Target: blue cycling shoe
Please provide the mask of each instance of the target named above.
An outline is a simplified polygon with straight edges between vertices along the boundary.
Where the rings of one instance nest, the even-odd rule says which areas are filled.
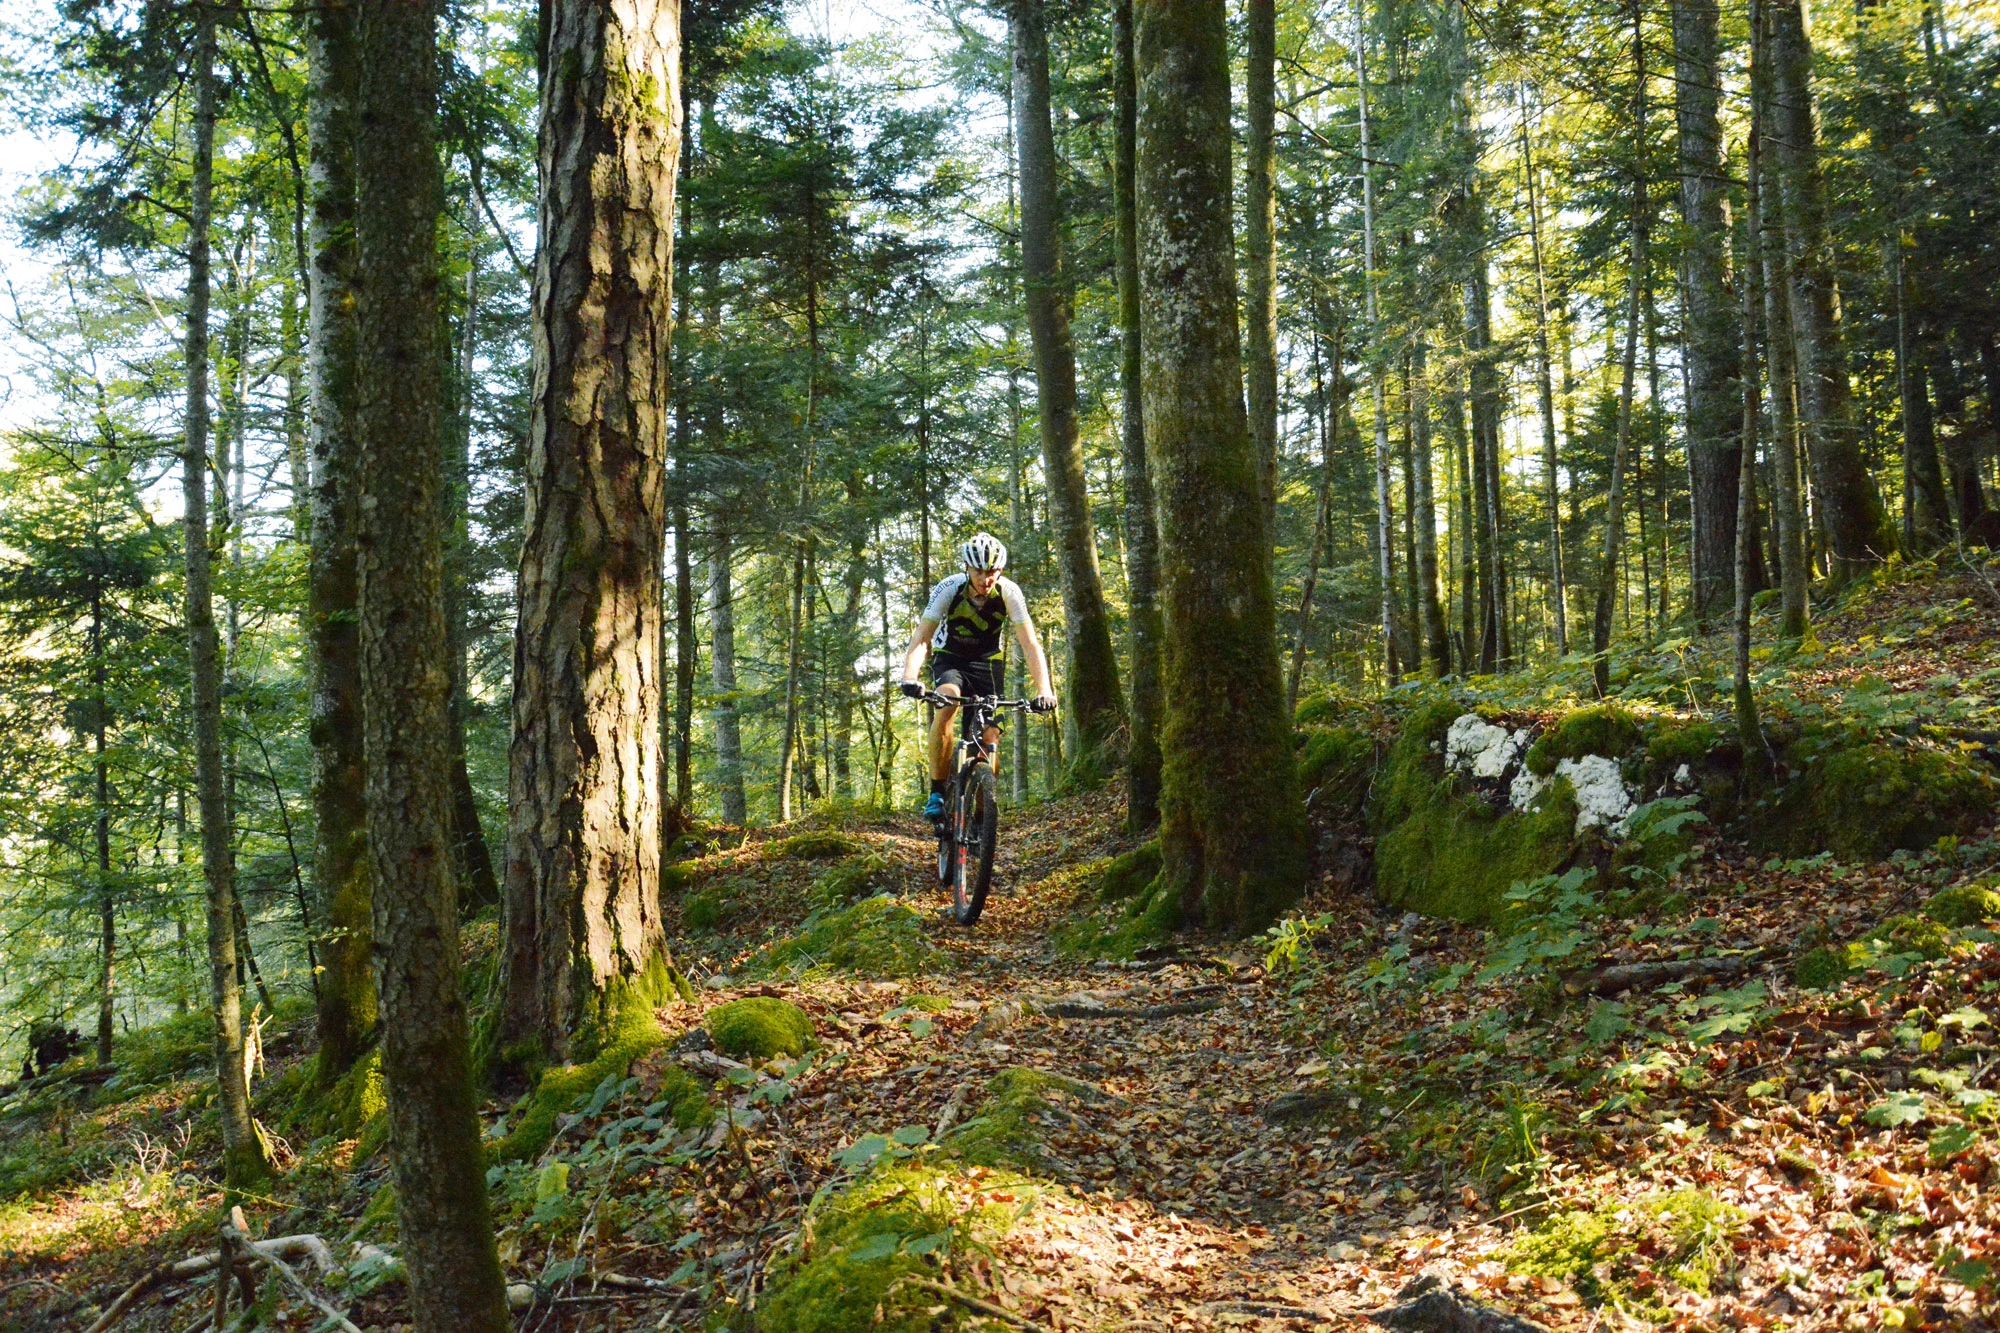
[[[924,816],[934,820],[941,818],[945,812],[945,802],[942,794],[933,792],[930,796],[924,809]]]

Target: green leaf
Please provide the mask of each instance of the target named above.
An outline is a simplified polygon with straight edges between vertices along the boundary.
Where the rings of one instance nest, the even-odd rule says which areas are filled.
[[[851,1263],[865,1263],[886,1258],[897,1253],[905,1239],[901,1232],[875,1235],[847,1254],[846,1258]]]
[[[605,1077],[596,1088],[582,1113],[586,1119],[598,1114],[603,1108],[618,1092],[620,1081],[619,1077],[614,1074]]]
[[[1885,1128],[1895,1128],[1922,1122],[1928,1116],[1927,1097],[1921,1092],[1904,1091],[1890,1094],[1888,1098],[1868,1108],[1864,1115],[1866,1122]]]
[[[1935,1160],[1941,1161],[1969,1150],[1978,1142],[1978,1132],[1968,1125],[1960,1124],[1942,1127],[1932,1132],[1928,1141],[1929,1155]]]
[[[834,1154],[832,1160],[843,1168],[850,1170],[859,1170],[869,1165],[890,1148],[890,1139],[880,1134],[872,1133],[863,1136],[847,1147]]]
[[[942,1230],[910,1240],[903,1248],[905,1253],[913,1255],[922,1255],[948,1248],[952,1240],[952,1231]]]
[[[1970,1006],[1965,1006],[1944,1015],[1938,1021],[1937,1026],[1941,1029],[1947,1026],[1958,1026],[1967,1031],[1988,1023],[1989,1019],[1981,1010]]]
[[[563,1196],[567,1191],[567,1184],[571,1168],[568,1162],[558,1159],[545,1164],[536,1179],[534,1197],[537,1203]]]
[[[915,1018],[909,1025],[909,1030],[913,1036],[920,1039],[929,1037],[935,1029],[934,1021],[928,1018]]]
[[[1615,1001],[1605,1000],[1595,1006],[1584,1026],[1585,1037],[1594,1045],[1604,1045],[1630,1029],[1631,1025],[1625,1006]]]
[[[895,1144],[905,1147],[913,1147],[926,1143],[929,1138],[929,1129],[921,1125],[905,1125],[894,1130],[891,1137]]]

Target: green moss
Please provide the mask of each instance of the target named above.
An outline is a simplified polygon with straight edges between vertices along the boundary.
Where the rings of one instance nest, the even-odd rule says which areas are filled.
[[[1843,861],[1879,861],[1895,849],[1922,850],[1946,835],[1971,833],[1993,812],[2000,791],[1993,779],[1962,758],[1936,751],[1872,743],[1838,745],[1808,760],[1780,795],[1775,818],[1761,820],[1753,831],[1753,841],[1760,849],[1802,856],[1827,850]]]
[[[1365,706],[1350,695],[1336,688],[1311,695],[1299,702],[1294,711],[1293,726],[1301,730],[1336,722],[1364,711]]]
[[[2000,891],[1989,884],[1966,884],[1947,889],[1933,896],[1922,908],[1923,915],[1950,927],[1975,926],[1987,921],[2000,919]]]
[[[813,890],[813,900],[818,906],[838,908],[858,899],[875,894],[893,891],[897,876],[888,857],[880,852],[867,852],[844,859],[818,875]]]
[[[1378,895],[1390,906],[1469,922],[1489,923],[1497,919],[1511,885],[1558,871],[1574,857],[1576,808],[1569,782],[1558,777],[1548,786],[1537,809],[1496,814],[1475,800],[1457,794],[1441,776],[1433,781],[1426,801],[1406,805],[1404,816],[1393,825],[1376,822],[1375,871]],[[1401,785],[1412,789],[1418,784],[1405,773]]]
[[[1530,771],[1540,776],[1552,774],[1561,760],[1582,758],[1588,754],[1620,759],[1638,748],[1644,736],[1639,719],[1630,709],[1615,703],[1603,703],[1575,709],[1548,730],[1531,746],[1525,761]]]
[[[327,1095],[325,1104],[329,1115],[328,1128],[345,1137],[359,1137],[372,1122],[385,1115],[387,1107],[386,1090],[379,1047],[369,1051],[334,1082]]]
[[[674,1066],[667,1069],[662,1077],[660,1087],[652,1096],[653,1101],[667,1103],[669,1117],[678,1129],[685,1130],[710,1123],[715,1118],[715,1110],[703,1086],[684,1069]]]
[[[1443,774],[1443,761],[1439,750],[1452,722],[1467,710],[1456,701],[1442,700],[1421,706],[1408,716],[1395,742],[1390,746],[1375,784],[1371,821],[1379,828],[1391,828],[1435,799]]]
[[[1721,741],[1721,733],[1712,723],[1699,719],[1685,720],[1664,715],[1655,721],[1646,748],[1647,758],[1653,764],[1672,770],[1683,763],[1694,765],[1702,763]]]
[[[1705,1295],[1733,1253],[1730,1241],[1745,1219],[1742,1211],[1697,1189],[1684,1189],[1627,1203],[1609,1200],[1594,1209],[1557,1213],[1514,1241],[1502,1254],[1511,1271],[1569,1282],[1587,1299],[1640,1313],[1665,1311],[1666,1303],[1656,1281],[1663,1278],[1688,1291]]]
[[[1917,916],[1903,915],[1889,919],[1869,932],[1866,939],[1882,943],[1890,952],[1919,954],[1928,959],[1942,958],[1950,952],[1952,941],[1951,929],[1939,921]]]
[[[614,983],[599,1000],[595,1023],[579,1045],[584,1062],[544,1068],[513,1129],[490,1149],[491,1162],[522,1160],[538,1154],[553,1135],[558,1116],[573,1109],[579,1100],[591,1094],[606,1077],[623,1077],[637,1059],[662,1043],[664,1036],[655,1010],[675,998],[692,999],[687,983],[664,957],[659,957],[639,976]]]
[[[1161,861],[1160,843],[1153,840],[1110,859],[1096,876],[1096,897],[1103,902],[1122,901],[1142,892],[1155,880],[1159,873]]]
[[[706,1014],[705,1025],[718,1049],[732,1056],[760,1059],[801,1055],[813,1041],[815,1028],[809,1016],[796,1006],[776,997],[754,996],[717,1006]]]
[[[814,912],[799,934],[771,945],[750,961],[745,969],[753,974],[796,973],[822,968],[872,976],[911,976],[936,967],[943,957],[927,937],[918,915],[889,896],[866,898],[839,912]]]
[[[966,1312],[900,1280],[911,1277],[937,1278],[945,1262],[997,1240],[1021,1212],[1020,1196],[1034,1197],[1033,1185],[1002,1175],[986,1175],[973,1184],[958,1172],[905,1162],[875,1170],[811,1209],[798,1248],[775,1264],[753,1320],[756,1333],[829,1333],[833,1330],[871,1329],[894,1333],[923,1333],[963,1327]],[[1005,1199],[982,1204],[972,1190],[1004,1192]]]
[[[947,996],[930,993],[916,993],[902,1001],[902,1007],[919,1012],[935,1013],[950,1010],[953,1001]]]
[[[770,855],[798,860],[832,859],[857,854],[866,849],[861,841],[848,835],[830,831],[814,831],[797,834],[771,844],[769,849]]]
[[[1815,948],[1800,956],[1793,964],[1792,979],[1801,988],[1819,990],[1836,989],[1855,969],[1854,960],[1849,956],[1853,946]]]
[[[1358,813],[1366,798],[1375,767],[1376,745],[1374,738],[1365,732],[1343,727],[1311,727],[1302,733],[1298,770],[1300,787],[1316,811]]]
[[[988,1082],[989,1099],[979,1112],[945,1137],[942,1145],[956,1158],[979,1167],[1009,1167],[1025,1171],[1046,1171],[1050,1166],[1042,1146],[1041,1125],[1069,1116],[1060,1104],[1066,1100],[1090,1107],[1103,1103],[1107,1098],[1090,1085],[1042,1070],[1016,1066],[1003,1071]]]

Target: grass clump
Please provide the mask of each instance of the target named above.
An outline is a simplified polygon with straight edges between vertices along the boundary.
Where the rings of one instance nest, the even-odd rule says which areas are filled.
[[[717,1049],[732,1056],[765,1059],[802,1054],[814,1041],[815,1030],[811,1018],[796,1006],[776,997],[754,996],[721,1005],[709,1011],[704,1021]]]
[[[1628,1203],[1609,1201],[1592,1209],[1557,1213],[1514,1241],[1503,1254],[1510,1271],[1569,1282],[1588,1300],[1642,1315],[1663,1315],[1668,1308],[1666,1284],[1706,1296],[1733,1253],[1730,1240],[1745,1218],[1741,1210],[1690,1187]]]
[[[1037,1069],[1017,1066],[1003,1071],[988,1083],[989,1100],[979,1113],[949,1134],[942,1143],[954,1157],[974,1166],[1011,1168],[1028,1171],[1049,1169],[1040,1144],[1039,1126],[1064,1115],[1059,1105],[1066,1100],[1085,1106],[1101,1105],[1107,1097],[1089,1084]]]
[[[856,900],[876,894],[894,891],[895,878],[889,858],[881,852],[866,852],[845,858],[819,874],[815,881],[812,896],[818,906],[838,908]]]
[[[944,995],[920,992],[909,997],[901,1003],[903,1008],[919,1012],[931,1013],[947,1011],[952,1007],[952,1000]]]
[[[770,848],[770,855],[797,860],[812,860],[831,859],[855,855],[865,850],[863,843],[854,837],[834,831],[811,831],[798,834],[773,843]]]
[[[1351,695],[1337,688],[1330,688],[1300,700],[1295,709],[1293,723],[1295,727],[1302,730],[1335,722],[1366,710],[1365,706]]]
[[[1946,889],[1930,898],[1922,908],[1922,915],[1949,927],[1975,926],[1987,921],[2000,919],[2000,891],[1989,884],[1965,884]]]
[[[162,1083],[198,1072],[214,1072],[214,1028],[212,1016],[204,1010],[181,1015],[130,1032],[114,1040],[113,1061],[119,1068],[122,1087]]]
[[[828,1330],[873,1329],[889,1333],[923,1333],[963,1327],[967,1313],[904,1281],[915,1276],[934,1279],[948,1272],[953,1259],[987,1249],[1023,1211],[1015,1199],[1033,1187],[1006,1175],[986,1175],[974,1184],[953,1170],[904,1162],[877,1168],[853,1184],[815,1203],[797,1249],[774,1266],[768,1286],[754,1313],[756,1333],[824,1333]],[[981,1203],[977,1191],[1005,1191],[1005,1201]]]
[[[934,968],[942,959],[937,949],[931,944],[916,913],[889,896],[867,897],[838,912],[821,909],[808,916],[799,933],[769,946],[747,965],[751,973],[799,973],[821,968],[884,977],[912,976]]]
[[[1575,709],[1547,731],[1529,748],[1525,763],[1531,772],[1544,777],[1554,773],[1560,760],[1595,755],[1618,759],[1635,750],[1644,738],[1639,718],[1628,708],[1612,702]]]

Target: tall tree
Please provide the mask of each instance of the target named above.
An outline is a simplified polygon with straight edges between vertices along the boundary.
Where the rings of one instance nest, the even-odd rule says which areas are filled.
[[[1799,429],[1795,349],[1786,286],[1786,240],[1779,192],[1766,181],[1759,187],[1757,235],[1764,309],[1766,362],[1773,404],[1772,471],[1781,585],[1781,635],[1788,640],[1800,641],[1809,633],[1809,569]],[[1771,147],[1774,130],[1770,0],[1751,0],[1751,133],[1762,149]]]
[[[313,10],[304,23],[309,80],[307,126],[309,148],[308,383],[308,448],[311,461],[307,627],[311,639],[314,836],[313,885],[323,932],[319,947],[323,968],[318,993],[319,1079],[330,1083],[355,1063],[376,1022],[376,999],[370,970],[369,897],[358,619],[358,448],[356,405],[354,103],[357,69],[351,9],[328,4]]]
[[[1154,901],[1172,905],[1183,922],[1237,930],[1261,927],[1295,900],[1302,886],[1306,849],[1275,643],[1274,610],[1256,462],[1243,406],[1231,220],[1229,83],[1225,10],[1222,0],[1148,0],[1136,9],[1137,184],[1145,423],[1161,529],[1161,591],[1167,634],[1163,681],[1162,869]]]
[[[1379,585],[1382,643],[1386,682],[1393,684],[1399,680],[1406,664],[1401,660],[1395,608],[1394,548],[1390,482],[1390,454],[1386,384],[1389,362],[1378,304],[1376,254],[1376,193],[1370,126],[1367,69],[1368,47],[1363,3],[1356,1],[1354,51],[1363,189],[1364,278],[1374,433],[1376,571]]]
[[[1812,466],[1816,518],[1823,518],[1829,549],[1829,574],[1837,584],[1846,582],[1878,564],[1896,549],[1895,533],[1861,453],[1845,359],[1826,210],[1813,91],[1813,55],[1800,0],[1774,0],[1770,6],[1771,134],[1783,207],[1786,266],[1785,292],[1796,354],[1799,418]]]
[[[1533,157],[1530,125],[1524,97],[1520,99],[1522,160],[1529,215],[1531,251],[1535,283],[1535,320],[1536,376],[1543,441],[1544,486],[1550,548],[1550,593],[1555,650],[1558,657],[1568,654],[1568,595],[1560,504],[1559,458],[1549,334],[1550,316],[1538,171]]]
[[[677,9],[658,0],[614,8],[579,0],[562,0],[547,11],[540,127],[541,214],[535,294],[536,366],[516,651],[501,1033],[509,1040],[535,1040],[550,1059],[569,1060],[595,1049],[611,1006],[645,1000],[669,970],[660,913],[662,568],[670,426],[667,362],[672,322],[672,253],[679,126]]]
[[[251,1115],[245,1066],[236,919],[238,913],[233,840],[225,783],[222,731],[221,667],[213,598],[208,508],[211,255],[217,93],[215,15],[205,6],[196,10],[190,83],[193,96],[193,156],[187,245],[186,400],[182,469],[186,618],[191,658],[191,693],[203,870],[207,888],[208,951],[227,1178],[233,1187],[247,1187],[269,1176],[270,1165],[260,1132]]]
[[[1157,597],[1158,538],[1143,419],[1143,363],[1135,182],[1137,96],[1134,65],[1133,0],[1114,0],[1114,213],[1120,342],[1120,406],[1132,716],[1127,758],[1128,826],[1135,832],[1157,824],[1159,817],[1162,620]]]
[[[1718,7],[1714,0],[1673,0],[1672,11],[1681,218],[1680,285],[1684,306],[1685,414],[1692,525],[1692,603],[1698,625],[1711,623],[1732,603],[1741,395],[1737,382],[1740,332],[1727,288],[1724,257],[1728,238],[1722,210],[1728,183],[1723,171],[1719,116]]]
[[[1274,166],[1275,124],[1275,0],[1244,0],[1245,67],[1244,340],[1245,384],[1249,425],[1257,457],[1268,532],[1275,526],[1278,473],[1277,297]]]
[[[435,140],[438,59],[435,10],[428,0],[371,0],[359,7],[355,234],[358,263],[358,419],[361,430],[360,628],[369,846],[373,872],[372,919],[401,1244],[417,1333],[484,1333],[512,1328],[486,1195],[469,1059],[467,1014],[462,993],[450,813],[440,485],[443,350],[437,235],[443,191]]]
[[[1021,200],[1021,250],[1026,313],[1035,358],[1045,479],[1055,533],[1065,615],[1066,685],[1081,761],[1092,764],[1125,719],[1102,583],[1077,420],[1076,364],[1070,324],[1070,290],[1062,259],[1055,145],[1051,117],[1048,44],[1043,0],[1012,0],[1011,17]]]

